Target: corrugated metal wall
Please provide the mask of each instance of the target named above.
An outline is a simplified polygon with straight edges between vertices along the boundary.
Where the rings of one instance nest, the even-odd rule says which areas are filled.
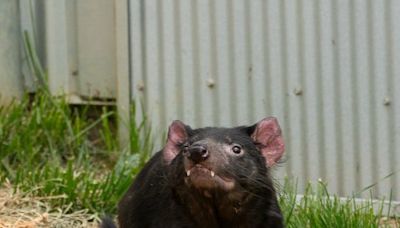
[[[14,1],[0,1],[0,105],[7,104],[13,100],[13,98],[19,98],[22,94],[23,80],[20,67],[21,62],[20,49],[18,38],[20,38],[20,30],[18,16],[18,2]]]
[[[116,56],[116,34],[117,32],[115,10],[115,1],[103,0],[60,0],[58,1],[45,1],[46,48],[47,62],[49,74],[49,83],[51,91],[55,93],[61,91],[73,98],[83,98],[82,100],[78,99],[78,104],[89,97],[104,101],[111,98],[115,98],[117,93]]]
[[[132,99],[142,100],[154,126],[162,132],[173,119],[180,119],[195,127],[210,125],[227,126],[252,123],[266,116],[275,116],[279,118],[287,142],[287,160],[278,170],[278,179],[285,174],[298,177],[300,191],[309,180],[321,179],[328,182],[329,189],[341,195],[348,195],[378,181],[378,187],[374,189],[374,196],[389,196],[392,189],[395,199],[400,200],[400,58],[400,27],[397,22],[400,11],[400,1],[346,0],[337,1],[325,0],[304,1],[298,0],[210,0],[206,1],[194,0],[130,0]],[[385,179],[392,171],[397,174]]]
[[[29,59],[26,55],[24,48],[24,31],[28,32],[29,36],[44,70],[48,73],[49,90],[54,94],[65,93],[71,103],[82,103],[90,100],[92,104],[113,104],[121,90],[129,91],[129,84],[120,89],[118,82],[121,62],[117,55],[129,55],[128,48],[117,52],[117,47],[124,44],[116,38],[122,31],[127,31],[127,20],[121,19],[121,14],[127,14],[127,9],[117,9],[117,4],[126,4],[128,0],[123,1],[95,0],[61,0],[57,1],[37,0],[10,0],[0,2],[0,102],[3,100],[8,101],[15,97],[19,97],[27,90],[32,92],[36,90],[35,77],[29,68]],[[126,63],[122,68],[130,68]],[[124,77],[128,78],[127,72]]]

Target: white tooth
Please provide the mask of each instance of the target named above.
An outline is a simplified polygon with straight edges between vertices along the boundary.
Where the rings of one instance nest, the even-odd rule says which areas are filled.
[[[215,175],[216,174],[212,171],[209,173],[211,173],[211,177],[214,177]]]
[[[190,176],[190,170],[189,170],[187,171],[186,172],[187,176]]]

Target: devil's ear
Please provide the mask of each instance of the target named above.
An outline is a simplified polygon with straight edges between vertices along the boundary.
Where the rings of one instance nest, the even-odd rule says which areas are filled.
[[[166,163],[169,164],[176,156],[179,152],[180,150],[180,146],[187,140],[188,136],[188,132],[190,129],[190,127],[186,125],[182,122],[178,120],[174,120],[171,124],[168,131],[168,136],[166,144],[163,150],[163,156]]]
[[[265,159],[267,166],[270,167],[277,163],[283,155],[285,147],[280,127],[276,118],[272,117],[268,117],[260,121],[256,124],[246,129],[247,133],[249,134],[255,143],[259,148],[262,155]]]

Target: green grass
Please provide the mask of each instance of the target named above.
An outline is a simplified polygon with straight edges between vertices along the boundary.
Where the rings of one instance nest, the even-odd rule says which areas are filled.
[[[379,227],[383,213],[382,209],[383,202],[377,205],[380,210],[374,212],[374,209],[372,200],[367,200],[363,203],[357,203],[355,198],[344,199],[332,194],[328,192],[326,183],[320,182],[313,188],[309,184],[302,198],[296,200],[296,188],[293,181],[287,180],[286,179],[280,199],[280,204],[285,215],[285,221],[288,227],[372,227]]]
[[[64,98],[53,98],[45,91],[39,91],[32,100],[26,97],[20,102],[15,102],[9,106],[0,108],[0,180],[3,181],[7,178],[17,187],[24,191],[40,196],[59,195],[65,196],[53,201],[54,206],[68,206],[72,210],[76,209],[87,208],[94,212],[102,211],[113,212],[117,201],[125,191],[150,154],[151,147],[150,132],[146,122],[136,124],[134,116],[132,118],[130,143],[132,150],[118,147],[118,140],[109,122],[117,119],[116,112],[104,108],[98,118],[94,120],[86,118],[89,107],[72,108],[66,103]],[[98,138],[92,139],[94,134]],[[133,116],[136,111],[132,109]]]
[[[97,119],[87,118],[93,111],[93,107],[89,106],[71,107],[66,101],[65,97],[54,97],[50,95],[47,79],[47,75],[40,62],[33,42],[28,33],[24,32],[23,40],[30,71],[36,83],[37,93],[33,96],[27,94],[21,101],[16,101],[8,106],[0,108],[0,181],[9,180],[17,188],[28,193],[39,196],[60,196],[51,202],[53,206],[71,210],[88,209],[93,213],[105,212],[110,213],[115,212],[116,203],[128,188],[133,178],[147,160],[152,150],[152,140],[150,140],[150,129],[146,120],[136,123],[135,116],[136,111],[133,105],[131,112],[131,121],[128,127],[130,132],[129,148],[120,148],[115,130],[112,126],[118,122],[118,114],[111,108],[96,109]]]

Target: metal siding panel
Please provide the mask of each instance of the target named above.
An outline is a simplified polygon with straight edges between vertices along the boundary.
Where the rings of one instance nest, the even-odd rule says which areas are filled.
[[[264,116],[274,116],[278,118],[283,132],[287,127],[284,112],[284,108],[286,103],[284,98],[285,96],[286,90],[284,81],[286,76],[285,62],[286,58],[284,45],[285,35],[284,24],[282,10],[282,1],[268,1],[265,6],[266,21],[265,21],[267,28],[268,40],[266,54],[268,63],[268,77],[264,84],[267,88],[267,96],[264,112]],[[279,179],[283,179],[285,174],[283,169],[277,168],[275,176]]]
[[[229,70],[227,75],[225,75],[226,79],[229,79],[228,87],[229,91],[229,98],[225,101],[229,103],[229,111],[231,118],[231,123],[237,123],[238,115],[237,116],[236,104],[241,103],[237,99],[236,89],[237,79],[235,72],[236,59],[235,50],[235,35],[234,31],[235,25],[234,11],[233,7],[234,1],[226,0],[227,16],[227,41],[228,45],[227,49],[228,69]]]
[[[300,40],[298,36],[298,29],[295,25],[299,19],[298,3],[286,3],[284,9],[286,12],[286,41],[284,41],[287,46],[287,74],[288,78],[287,83],[288,90],[286,91],[289,102],[288,107],[289,111],[284,115],[287,115],[287,125],[286,132],[283,132],[287,145],[287,151],[294,151],[286,154],[288,162],[284,164],[287,174],[292,177],[303,177],[307,175],[304,171],[302,160],[303,162],[302,149],[305,142],[302,138],[303,133],[302,126],[303,113],[301,112],[302,104],[302,97],[301,91],[303,87],[301,80],[300,59],[298,57],[300,54],[300,48],[299,46]],[[299,188],[304,189],[304,181],[299,181]]]
[[[235,83],[233,87],[234,95],[231,99],[237,102],[234,104],[235,108],[234,111],[236,114],[236,121],[232,124],[243,124],[248,121],[246,121],[248,113],[247,105],[248,101],[248,93],[246,85],[248,84],[248,70],[249,64],[247,44],[246,35],[246,12],[245,1],[237,0],[232,0],[232,12],[233,28],[232,44],[234,59],[233,70],[233,74],[228,78],[233,81],[234,79]]]
[[[130,88],[129,83],[130,79],[129,75],[130,73],[129,60],[130,62],[129,48],[129,15],[128,6],[129,8],[128,0],[121,0],[115,2],[115,6],[114,10],[116,17],[115,19],[116,23],[115,38],[116,36],[116,88],[117,86],[116,95],[116,104],[119,117],[118,124],[118,136],[119,144],[121,148],[126,148],[130,149],[130,125],[129,125],[131,114],[130,116],[131,106]]]
[[[230,1],[226,0],[212,1],[153,0],[149,1],[133,1],[131,10],[142,13],[143,17],[133,16],[141,22],[133,21],[132,56],[134,66],[144,62],[147,69],[133,68],[133,84],[140,84],[140,79],[146,83],[145,100],[151,119],[157,130],[165,131],[167,126],[172,119],[178,118],[195,127],[212,125],[229,126],[240,124],[250,124],[266,116],[276,115],[281,123],[287,146],[286,164],[277,169],[276,177],[281,180],[285,174],[299,178],[299,192],[303,191],[308,181],[320,178],[328,183],[329,190],[342,195],[350,195],[379,180],[378,187],[373,190],[374,197],[388,196],[390,189],[399,189],[399,174],[382,182],[378,179],[396,170],[400,157],[396,152],[400,147],[400,105],[396,99],[400,97],[400,55],[400,32],[394,21],[400,10],[400,2],[350,1],[296,1],[260,0],[250,1],[238,0]],[[390,104],[384,106],[385,98],[389,99]],[[398,193],[394,191],[396,199],[400,199]],[[141,54],[141,48],[147,51]]]
[[[246,109],[247,113],[246,115],[247,117],[242,124],[246,123],[250,120],[256,119],[256,110],[255,110],[257,98],[255,99],[256,94],[254,90],[254,84],[257,79],[257,70],[260,66],[259,62],[254,57],[256,56],[258,47],[256,47],[260,45],[256,38],[255,40],[252,36],[256,36],[258,31],[257,27],[260,23],[253,23],[253,21],[258,21],[252,17],[259,13],[254,6],[257,3],[259,6],[259,1],[244,1],[245,13],[245,28],[246,50],[247,48],[246,55],[247,61],[245,67],[246,73],[244,76],[247,81],[246,85],[247,95]]]
[[[218,97],[221,112],[220,113],[220,126],[229,126],[234,120],[234,113],[231,108],[234,105],[232,97],[232,90],[230,89],[231,83],[228,83],[228,79],[232,77],[231,58],[232,57],[229,39],[230,35],[229,34],[229,26],[228,17],[229,19],[228,5],[230,0],[223,0],[219,1],[215,1],[216,8],[215,12],[219,12],[216,15],[216,47],[218,47],[217,52],[218,74],[216,82],[216,87],[219,92]]]
[[[176,91],[179,89],[177,85],[178,81],[176,63],[177,60],[174,45],[176,33],[174,25],[174,7],[173,0],[164,0],[162,4],[161,22],[162,24],[164,36],[163,43],[164,50],[162,59],[159,61],[165,61],[164,68],[163,79],[162,83],[164,83],[164,100],[165,104],[163,112],[164,118],[164,122],[162,126],[164,126],[177,118],[176,114],[177,112],[175,111],[179,105],[178,95]]]
[[[306,169],[308,169],[308,177],[314,180],[320,178],[319,155],[320,157],[319,144],[320,142],[319,137],[320,135],[318,131],[319,119],[319,110],[317,110],[318,100],[316,92],[317,92],[316,82],[317,78],[316,71],[317,49],[315,45],[316,41],[316,31],[314,19],[315,5],[312,1],[304,1],[302,6],[303,8],[303,17],[304,31],[303,33],[304,37],[303,41],[304,49],[304,81],[305,85],[304,96],[306,109],[305,112],[305,125],[307,125],[307,130],[302,134],[306,134],[307,140],[307,149],[303,152],[308,154],[308,163]]]
[[[118,31],[115,13],[115,4],[111,1],[87,1],[38,1],[34,3],[34,13],[33,18],[44,13],[45,15],[30,23],[22,22],[23,27],[32,24],[35,31],[35,25],[39,26],[38,42],[39,56],[48,72],[48,78],[50,90],[55,94],[62,93],[68,95],[68,102],[75,103],[87,102],[90,97],[105,99],[101,101],[93,101],[91,98],[91,103],[105,104],[109,104],[113,102],[106,99],[111,99],[116,97],[117,54],[117,43],[115,30]],[[21,7],[23,14],[29,14],[24,7],[28,2],[24,0]],[[31,82],[28,81],[28,86],[32,88]],[[25,21],[27,15],[21,18]]]
[[[383,24],[385,40],[384,48],[385,56],[384,66],[382,66],[386,68],[387,73],[385,76],[386,83],[386,87],[385,96],[381,102],[385,106],[381,106],[385,109],[387,119],[385,124],[387,132],[386,131],[387,137],[383,142],[387,141],[387,157],[385,158],[387,163],[386,165],[389,171],[390,172],[394,172],[396,168],[394,155],[395,131],[394,125],[391,123],[395,123],[394,112],[395,111],[391,105],[391,101],[393,98],[393,84],[394,80],[393,75],[393,52],[392,47],[393,43],[392,36],[392,29],[393,23],[391,17],[391,11],[392,1],[385,1],[384,6],[383,20]],[[387,190],[384,191],[392,191],[395,198],[397,198],[398,194],[396,184],[396,177],[400,174],[398,174],[391,178],[387,181]],[[384,195],[387,192],[383,192]]]
[[[298,114],[300,118],[299,121],[299,130],[301,133],[297,136],[300,138],[302,147],[299,148],[301,159],[298,161],[291,161],[294,163],[302,163],[299,166],[303,172],[303,176],[298,176],[299,180],[299,191],[301,192],[306,186],[309,180],[309,172],[308,168],[309,164],[309,156],[308,151],[309,151],[307,139],[308,126],[306,120],[306,103],[305,90],[307,87],[305,81],[306,74],[305,69],[305,60],[304,29],[304,22],[303,18],[304,16],[304,12],[302,4],[302,1],[296,1],[296,10],[298,14],[296,19],[296,24],[294,25],[298,39],[298,46],[299,50],[297,54],[298,61],[299,75],[299,80],[300,88],[295,88],[295,92],[297,90],[298,95],[302,97],[298,100],[299,102],[300,109]],[[290,147],[287,151],[290,157]]]
[[[147,110],[147,103],[145,100],[146,96],[144,95],[144,91],[147,90],[145,81],[146,73],[144,63],[146,61],[146,57],[144,54],[144,43],[145,37],[144,26],[142,26],[143,21],[143,15],[142,6],[140,1],[129,1],[129,24],[130,54],[130,59],[131,95],[134,100],[137,110],[135,116],[137,122],[144,118],[141,104],[143,104]]]
[[[281,107],[283,103],[282,100],[282,87],[281,78],[283,77],[282,72],[282,60],[280,56],[281,46],[281,33],[280,20],[279,1],[268,1],[267,7],[268,33],[269,38],[268,49],[269,54],[268,58],[270,62],[269,64],[270,68],[270,72],[269,80],[265,83],[269,84],[269,97],[270,99],[266,102],[270,103],[270,110],[266,110],[267,114],[279,117],[283,117]],[[280,122],[282,123],[283,119],[281,118]]]
[[[47,63],[46,56],[46,41],[46,18],[38,15],[45,15],[45,1],[41,0],[37,1],[23,0],[18,1],[11,1],[14,2],[18,2],[19,6],[19,13],[14,13],[13,16],[19,16],[19,20],[15,18],[15,24],[19,21],[21,26],[16,26],[13,28],[18,28],[22,31],[28,32],[32,41],[35,46],[37,55],[40,62],[45,69],[47,68],[46,63]],[[27,61],[20,67],[23,77],[23,82],[19,85],[23,86],[25,91],[33,92],[36,90],[37,82],[30,71]],[[22,41],[21,37],[18,37],[19,41]],[[19,91],[22,92],[22,87]],[[21,52],[24,52],[23,48]]]
[[[88,95],[87,87],[80,87],[80,79],[82,79],[79,74],[85,72],[85,71],[80,72],[79,58],[80,50],[78,46],[78,33],[79,29],[77,25],[78,25],[78,14],[77,1],[65,1],[65,16],[67,19],[65,28],[66,30],[66,44],[65,44],[68,48],[68,53],[63,53],[67,58],[69,72],[67,72],[68,90],[67,93],[69,94],[80,95],[80,89],[83,90],[81,95]],[[58,25],[59,29],[63,26]],[[83,75],[84,79],[87,75]],[[82,49],[87,51],[89,49]],[[50,69],[53,66],[49,66]]]
[[[373,110],[375,113],[375,119],[373,121],[376,127],[374,131],[376,135],[376,146],[373,152],[375,157],[374,161],[376,164],[377,169],[376,170],[378,182],[378,187],[377,192],[378,196],[390,195],[390,180],[379,180],[390,173],[390,167],[389,162],[390,154],[388,150],[389,142],[388,127],[388,109],[384,104],[384,100],[387,95],[388,90],[387,85],[387,75],[388,75],[386,62],[387,62],[386,56],[385,27],[385,17],[384,19],[385,10],[384,1],[371,1],[371,8],[372,12],[371,16],[372,24],[372,34],[371,34],[373,53],[374,71],[371,72],[372,76],[371,81],[375,86],[375,96],[372,101],[373,105]]]
[[[351,1],[346,4],[342,4],[338,5],[337,28],[338,26],[338,39],[337,43],[338,47],[339,62],[338,64],[341,89],[340,91],[341,97],[346,98],[346,99],[339,98],[342,102],[340,108],[340,123],[342,127],[342,132],[340,132],[343,142],[341,158],[342,159],[343,171],[340,175],[343,175],[343,191],[347,194],[359,188],[359,160],[357,151],[358,149],[358,142],[356,125],[358,105],[357,100],[357,94],[354,86],[356,78],[355,75],[355,61],[353,49],[355,45],[354,28],[353,11],[354,7]]]
[[[262,18],[262,28],[263,36],[261,40],[258,42],[262,42],[263,54],[263,63],[265,78],[259,85],[260,87],[264,87],[265,92],[263,93],[264,97],[263,105],[264,105],[263,111],[268,115],[272,114],[271,113],[271,91],[272,85],[271,87],[270,79],[272,76],[271,71],[270,50],[269,46],[270,34],[268,12],[268,6],[267,1],[262,1],[262,11],[263,9]]]
[[[290,126],[288,120],[288,106],[289,104],[287,96],[288,90],[288,70],[287,68],[288,64],[287,57],[288,55],[286,42],[287,40],[286,19],[285,2],[281,1],[277,1],[279,2],[278,8],[279,12],[279,25],[280,29],[279,30],[280,34],[279,35],[280,39],[279,46],[281,54],[279,55],[281,64],[280,68],[281,72],[280,80],[278,81],[280,89],[274,93],[280,96],[277,97],[278,101],[276,104],[279,110],[277,116],[282,116],[282,121],[280,122],[282,126],[282,131],[287,132]],[[283,169],[278,169],[280,172],[276,175],[282,179],[286,176],[286,174]]]
[[[53,94],[68,93],[70,90],[70,70],[68,60],[68,50],[67,43],[68,43],[66,30],[68,22],[66,15],[66,1],[50,1],[45,5],[46,31],[46,51],[48,71],[49,78],[48,82],[50,90]]]
[[[10,102],[15,98],[21,98],[23,91],[23,80],[21,72],[20,49],[21,33],[20,33],[18,1],[0,1],[0,25],[1,29],[0,34],[0,104],[6,104]]]
[[[290,124],[288,113],[289,113],[289,105],[288,88],[289,84],[288,65],[288,54],[289,56],[287,45],[287,27],[286,18],[287,20],[286,5],[287,3],[281,0],[279,6],[280,22],[279,24],[280,28],[280,45],[281,53],[280,55],[282,67],[281,65],[282,74],[280,82],[281,84],[280,95],[281,103],[282,101],[281,108],[281,113],[283,116],[284,121],[282,123],[282,130],[285,134],[289,134]],[[277,178],[278,176],[282,181],[286,175],[285,169],[278,169]],[[290,166],[286,168],[286,170],[291,167]]]
[[[392,187],[395,199],[398,200],[400,199],[400,169],[398,164],[400,164],[400,152],[399,154],[400,146],[400,41],[400,26],[396,26],[396,22],[400,13],[400,1],[390,1],[389,12],[387,15],[390,15],[388,27],[387,31],[391,32],[387,35],[390,39],[390,43],[388,44],[388,48],[390,55],[391,59],[389,60],[390,66],[390,70],[392,74],[391,83],[389,84],[392,88],[392,101],[390,107],[392,110],[392,114],[393,122],[390,123],[391,129],[391,135],[392,137],[389,142],[393,145],[391,153],[391,163],[392,171],[396,172],[392,179]]]
[[[150,90],[149,92],[153,93],[154,97],[158,97],[158,101],[156,105],[158,108],[158,113],[159,126],[166,126],[166,107],[172,102],[165,99],[166,94],[165,87],[169,85],[167,82],[168,78],[165,78],[166,70],[165,71],[167,60],[165,50],[165,28],[163,22],[163,18],[164,14],[163,10],[164,2],[163,0],[157,0],[155,8],[155,19],[156,23],[154,28],[155,38],[155,42],[154,48],[148,49],[149,53],[154,54],[154,58],[157,58],[156,62],[148,63],[149,68],[155,63],[159,66],[156,67],[157,72],[154,75],[154,83],[158,83],[157,92]],[[153,36],[150,33],[149,36]],[[152,8],[151,6],[148,8]],[[151,13],[148,14],[151,15]],[[154,50],[157,49],[157,51]]]
[[[190,10],[188,11],[190,19],[191,24],[188,24],[188,29],[191,34],[191,41],[192,59],[191,57],[192,62],[192,66],[190,69],[192,72],[192,78],[188,82],[191,86],[185,87],[193,93],[194,103],[190,103],[194,105],[189,107],[194,111],[194,126],[202,126],[202,122],[203,116],[201,111],[203,107],[202,102],[201,89],[199,89],[200,84],[200,75],[201,75],[199,63],[200,55],[200,46],[199,48],[200,43],[199,38],[200,40],[199,27],[199,16],[198,11],[197,0],[192,0],[194,1],[190,1]]]
[[[217,46],[217,21],[216,2],[213,0],[209,0],[209,7],[210,15],[209,26],[210,40],[209,49],[210,47],[209,54],[209,63],[210,67],[208,76],[207,81],[208,86],[212,89],[212,95],[208,98],[212,100],[207,102],[212,103],[213,109],[213,116],[210,118],[213,118],[213,124],[216,126],[220,126],[221,120],[220,115],[221,109],[221,105],[219,97],[220,91],[220,85],[214,84],[218,81],[219,75],[218,51]]]
[[[198,89],[200,94],[198,98],[201,98],[201,103],[199,111],[203,114],[198,116],[202,118],[201,119],[200,126],[207,126],[216,125],[213,116],[215,116],[214,111],[215,107],[212,102],[214,88],[207,86],[207,81],[210,77],[210,45],[211,41],[210,32],[210,13],[209,6],[208,2],[204,1],[197,1],[197,12],[198,20],[197,18],[198,28],[198,48],[199,52],[198,67],[199,74],[196,89]]]
[[[344,172],[351,177],[352,171],[344,171],[345,166],[344,163],[348,160],[347,157],[353,157],[343,153],[344,149],[343,130],[344,129],[342,116],[343,102],[340,96],[344,87],[341,83],[342,80],[340,66],[340,53],[345,50],[341,50],[341,42],[345,41],[348,45],[348,37],[342,41],[339,37],[341,36],[339,29],[339,16],[340,10],[336,1],[332,1],[330,5],[332,11],[330,16],[332,29],[331,39],[332,51],[332,74],[334,89],[333,88],[332,100],[334,107],[333,117],[326,119],[334,126],[335,130],[334,135],[335,139],[330,142],[334,144],[334,149],[328,153],[334,153],[336,158],[336,167],[329,169],[330,174],[336,176],[336,184],[337,192],[342,196],[347,189],[345,188],[351,187],[348,189],[354,189],[353,185],[353,181],[350,180],[350,183],[346,183],[349,186],[345,186],[346,177],[345,179]],[[348,22],[348,17],[344,20]],[[345,27],[347,32],[348,27]]]
[[[263,0],[259,0],[255,1],[247,1],[250,3],[249,10],[250,17],[249,22],[251,36],[249,39],[251,51],[249,58],[251,58],[248,75],[250,79],[248,89],[250,94],[249,94],[252,104],[250,110],[250,120],[260,120],[266,116],[265,109],[265,102],[266,104],[265,96],[266,92],[265,79],[267,76],[264,65],[264,54],[263,50],[264,43],[262,42],[263,38],[263,27],[265,26],[265,22],[263,19],[264,14],[263,9]],[[255,20],[259,23],[254,23]]]
[[[145,92],[147,109],[152,111],[148,113],[154,127],[155,132],[158,133],[160,129],[161,125],[160,114],[160,92],[158,80],[160,64],[158,61],[158,57],[157,55],[159,50],[158,48],[157,41],[159,34],[157,30],[157,17],[158,17],[156,9],[157,9],[157,0],[149,0],[143,2],[143,17],[142,26],[146,29],[145,34],[146,39],[144,43],[144,54],[146,57],[145,63],[146,75],[145,74],[146,82],[145,86],[146,88]],[[156,135],[159,137],[161,135]]]
[[[115,21],[114,2],[106,0],[90,0],[80,1],[78,0],[74,2],[68,2],[76,4],[76,24],[67,25],[78,29],[75,34],[76,38],[77,46],[78,69],[73,69],[70,65],[68,75],[70,83],[74,80],[77,86],[77,91],[79,95],[100,97],[107,98],[115,98],[116,90],[116,52]],[[76,77],[73,72],[77,70],[78,70]]]
[[[369,31],[368,10],[368,5],[366,1],[355,1],[354,11],[355,35],[355,45],[353,49],[355,60],[354,66],[355,70],[353,75],[356,79],[356,84],[353,85],[357,95],[356,102],[358,105],[358,110],[355,126],[357,128],[358,146],[357,154],[358,152],[358,158],[356,162],[359,162],[360,171],[357,177],[361,180],[359,189],[363,188],[374,182],[374,174],[375,176],[374,167],[370,165],[373,163],[373,158],[372,153],[374,145],[374,138],[372,138],[371,114],[371,106],[370,102],[371,96],[370,90],[371,85],[370,76],[371,64],[369,56],[371,55]]]
[[[190,1],[180,1],[180,6],[181,22],[181,48],[180,53],[182,61],[181,68],[182,66],[182,80],[183,100],[182,104],[183,106],[183,116],[182,120],[188,124],[196,127],[197,115],[194,109],[198,104],[195,101],[194,90],[195,86],[193,78],[194,78],[193,71],[193,58],[195,50],[193,50],[192,37],[193,36],[191,26],[192,28],[192,21],[191,6]]]
[[[181,37],[182,33],[180,22],[181,21],[180,6],[180,1],[176,1],[175,5],[174,6],[174,26],[176,30],[175,31],[175,37],[174,41],[176,60],[176,66],[175,66],[177,74],[176,73],[177,81],[177,95],[178,103],[176,104],[182,104],[184,95],[183,90],[182,78],[186,76],[183,75],[182,60],[181,47]],[[176,110],[177,110],[178,118],[183,119],[184,115],[184,106],[180,105],[176,105],[178,106]]]
[[[337,90],[337,85],[335,81],[336,74],[334,64],[334,50],[335,48],[332,42],[333,37],[332,10],[332,1],[328,0],[324,0],[319,2],[318,16],[319,38],[320,36],[319,47],[319,69],[318,76],[320,79],[319,90],[320,104],[318,105],[321,109],[321,127],[320,129],[324,137],[320,144],[321,158],[320,166],[322,166],[322,178],[329,183],[328,187],[329,191],[338,192],[338,185],[339,187],[336,171],[338,167],[338,163],[336,143],[336,135],[337,129],[334,121],[336,112],[335,101],[335,93]]]

